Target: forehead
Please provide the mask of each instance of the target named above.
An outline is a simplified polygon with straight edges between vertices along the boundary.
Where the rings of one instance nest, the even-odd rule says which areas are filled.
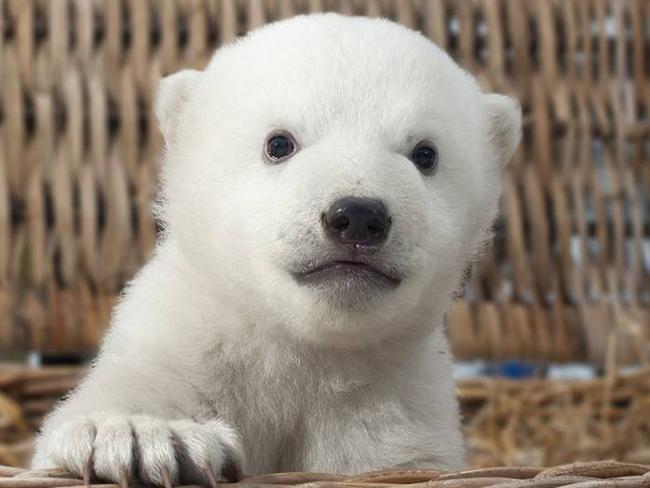
[[[374,123],[392,126],[407,115],[413,119],[429,116],[445,121],[458,116],[460,105],[473,106],[471,98],[478,95],[478,89],[473,79],[456,65],[443,51],[421,35],[386,20],[347,17],[326,14],[297,18],[273,24],[254,32],[218,53],[206,71],[211,83],[222,86],[233,104],[242,109],[289,119],[298,117],[316,120],[338,121],[345,124],[357,123],[361,117],[373,117]]]

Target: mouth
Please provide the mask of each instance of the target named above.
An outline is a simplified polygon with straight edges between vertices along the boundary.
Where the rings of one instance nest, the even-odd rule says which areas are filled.
[[[352,285],[358,284],[371,285],[376,288],[397,288],[401,282],[401,278],[395,274],[391,272],[361,261],[349,260],[333,260],[316,266],[307,270],[293,273],[294,278],[298,283],[308,285],[343,285],[348,288]]]

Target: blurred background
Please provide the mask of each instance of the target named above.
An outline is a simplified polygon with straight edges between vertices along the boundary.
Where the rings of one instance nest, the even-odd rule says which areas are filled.
[[[516,95],[524,109],[524,139],[505,175],[505,191],[494,245],[475,268],[447,321],[458,362],[456,374],[472,466],[509,464],[550,465],[576,460],[614,458],[650,465],[650,0],[0,0],[0,464],[26,464],[33,431],[54,401],[77,383],[82,366],[95,352],[120,289],[152,252],[157,230],[151,215],[162,142],[151,107],[158,78],[183,67],[204,67],[216,47],[264,23],[306,12],[329,11],[389,18],[420,31],[449,52],[454,59],[479,78],[483,89]]]

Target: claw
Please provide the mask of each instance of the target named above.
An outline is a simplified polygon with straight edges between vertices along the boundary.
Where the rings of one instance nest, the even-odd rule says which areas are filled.
[[[212,469],[208,468],[204,468],[204,473],[209,483],[210,488],[218,488],[218,483],[216,479],[212,470]]]
[[[163,466],[162,469],[162,474],[163,484],[165,488],[172,488],[171,477],[169,470],[167,466]]]
[[[129,488],[129,477],[126,468],[122,468],[121,475],[119,479],[119,483],[118,483],[120,488]]]
[[[92,452],[84,465],[82,475],[84,486],[90,488],[91,481],[93,469],[92,464],[93,466],[93,457]]]
[[[227,456],[221,471],[223,478],[230,482],[235,483],[241,480],[243,476],[238,462],[230,456]]]

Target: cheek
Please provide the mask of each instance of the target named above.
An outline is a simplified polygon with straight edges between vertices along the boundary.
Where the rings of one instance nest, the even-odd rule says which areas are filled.
[[[229,237],[244,247],[253,247],[262,245],[271,239],[277,237],[277,224],[284,205],[282,193],[275,190],[273,182],[254,174],[249,173],[231,177],[223,189],[222,193],[214,192],[212,196],[216,223],[226,231]]]
[[[459,259],[465,259],[472,253],[482,240],[491,225],[496,214],[499,192],[499,183],[488,175],[484,175],[474,181],[475,175],[469,176],[457,175],[457,178],[447,180],[441,183],[434,193],[430,210],[432,229],[431,239],[434,246]]]
[[[426,219],[428,224],[424,228],[425,234],[422,239],[422,245],[424,250],[428,252],[430,256],[436,260],[444,260],[456,255],[456,252],[460,246],[459,240],[462,240],[461,223],[455,208],[449,202],[437,195],[430,199]]]

